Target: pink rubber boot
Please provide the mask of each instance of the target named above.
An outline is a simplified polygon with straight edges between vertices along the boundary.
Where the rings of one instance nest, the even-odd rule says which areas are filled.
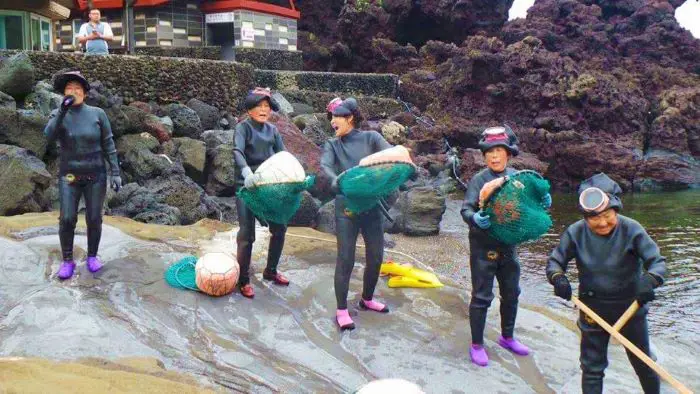
[[[371,310],[377,312],[383,313],[387,313],[389,312],[389,308],[384,304],[373,300],[367,300],[361,299],[359,303],[359,307],[364,310]]]
[[[352,330],[355,328],[355,324],[351,318],[347,309],[338,309],[336,312],[336,320],[341,330]]]

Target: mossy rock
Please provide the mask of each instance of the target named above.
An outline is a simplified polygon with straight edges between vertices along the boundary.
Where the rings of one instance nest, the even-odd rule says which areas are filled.
[[[12,56],[4,62],[0,71],[0,91],[8,94],[18,100],[22,100],[32,92],[35,79],[35,71],[30,58],[26,53],[22,52]]]

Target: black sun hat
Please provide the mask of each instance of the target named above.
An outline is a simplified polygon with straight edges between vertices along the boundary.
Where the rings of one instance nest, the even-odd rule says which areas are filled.
[[[86,78],[78,71],[69,71],[54,75],[53,80],[53,87],[56,92],[63,94],[65,87],[68,83],[68,82],[75,81],[79,82],[83,87],[86,94],[90,89],[90,85]]]

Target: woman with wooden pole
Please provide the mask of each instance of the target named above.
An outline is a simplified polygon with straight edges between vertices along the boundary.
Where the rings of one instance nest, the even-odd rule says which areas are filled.
[[[569,261],[575,258],[579,274],[579,298],[602,322],[582,312],[578,324],[582,334],[580,360],[582,372],[582,390],[585,394],[602,393],[604,372],[608,364],[607,351],[610,335],[600,324],[612,325],[620,318],[635,300],[642,306],[621,329],[621,334],[644,355],[649,356],[649,340],[647,320],[648,302],[654,299],[654,289],[662,284],[665,273],[665,260],[656,244],[639,223],[617,213],[622,207],[620,186],[602,172],[584,181],[579,188],[579,209],[583,212],[584,218],[568,227],[561,237],[559,245],[552,252],[547,263],[547,278],[554,287],[556,295],[567,300],[572,298],[571,286],[565,274]],[[660,379],[656,372],[636,355],[634,351],[627,349],[628,358],[639,378],[643,391],[647,394],[660,392]],[[616,340],[619,334],[613,330]]]

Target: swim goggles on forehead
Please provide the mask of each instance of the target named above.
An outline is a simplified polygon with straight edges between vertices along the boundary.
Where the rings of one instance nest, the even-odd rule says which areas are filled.
[[[492,142],[507,141],[508,139],[505,127],[491,127],[486,129],[482,134],[484,138],[485,142],[489,143]]]
[[[272,94],[270,89],[268,88],[256,87],[256,88],[250,91],[249,94],[260,95],[267,97],[271,97]]]
[[[598,214],[604,211],[609,206],[609,196],[602,190],[596,187],[588,187],[579,195],[579,204],[583,211],[588,214]]]

